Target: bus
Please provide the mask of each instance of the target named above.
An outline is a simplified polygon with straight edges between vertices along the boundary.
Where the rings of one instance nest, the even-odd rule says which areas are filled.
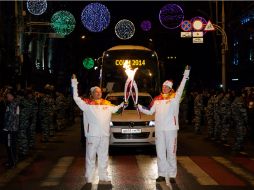
[[[127,76],[123,67],[124,62],[127,60],[132,69],[138,68],[136,73],[134,79],[137,84],[139,92],[146,92],[152,95],[158,94],[160,91],[160,74],[158,57],[156,52],[148,48],[143,46],[133,45],[117,45],[103,52],[101,64],[100,82],[100,86],[108,92],[118,92],[123,91],[125,83]]]
[[[144,106],[148,107],[152,101],[152,97],[160,92],[160,74],[158,58],[156,52],[142,46],[132,45],[117,45],[105,51],[102,56],[101,62],[100,85],[102,89],[106,89],[106,95],[105,99],[110,101],[113,105],[119,105],[125,98],[124,87],[128,77],[123,66],[126,61],[133,71],[136,67],[138,69],[135,74],[134,79],[137,85],[138,91],[138,101],[136,102],[133,97],[128,100],[128,106],[122,110],[121,114],[113,114],[110,123],[110,146],[139,146],[150,145],[154,146],[155,142],[155,130],[154,115],[146,115],[138,111],[136,104],[138,103]]]

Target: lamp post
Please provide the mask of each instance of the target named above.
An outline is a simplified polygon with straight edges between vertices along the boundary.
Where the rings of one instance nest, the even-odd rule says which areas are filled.
[[[222,83],[223,87],[222,85],[224,92],[227,88],[226,77],[226,53],[228,50],[227,34],[226,34],[225,30],[221,27],[215,24],[213,24],[214,28],[219,31],[222,35],[221,52],[221,61],[222,67],[221,65],[222,71],[221,70],[222,78]]]
[[[228,50],[227,35],[225,31],[225,13],[224,0],[222,0],[221,3],[221,27],[215,24],[213,24],[214,28],[219,31],[222,35],[221,52],[221,69],[222,85],[224,92],[227,88],[226,73],[226,51]],[[216,19],[218,23],[218,1],[216,1]]]

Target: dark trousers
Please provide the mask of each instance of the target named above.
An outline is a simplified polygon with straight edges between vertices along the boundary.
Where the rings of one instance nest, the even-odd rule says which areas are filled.
[[[17,160],[17,132],[4,131],[4,143],[6,148],[8,159],[8,163],[10,166],[14,166],[16,164]]]

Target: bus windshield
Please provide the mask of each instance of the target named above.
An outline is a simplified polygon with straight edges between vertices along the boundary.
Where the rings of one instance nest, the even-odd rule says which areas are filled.
[[[138,68],[134,78],[137,84],[138,88],[140,92],[147,92],[151,94],[155,94],[159,92],[160,76],[158,60],[156,52],[142,46],[124,45],[126,46],[116,46],[108,50],[103,53],[103,57],[102,63],[103,65],[101,86],[107,89],[107,85],[110,83],[112,84],[112,91],[116,92],[123,91],[127,76],[123,67],[124,62],[127,61],[132,69]]]

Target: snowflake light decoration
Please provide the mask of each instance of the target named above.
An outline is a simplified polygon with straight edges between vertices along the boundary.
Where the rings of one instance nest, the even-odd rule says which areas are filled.
[[[110,13],[106,6],[100,3],[89,3],[83,10],[81,16],[81,20],[85,28],[92,32],[100,32],[106,29],[108,26],[110,22]]]
[[[76,23],[74,16],[69,12],[67,11],[58,11],[52,16],[51,21],[51,25],[55,32],[62,36],[65,36],[69,34],[74,30]]]
[[[184,13],[182,9],[179,5],[175,4],[168,4],[164,6],[163,6],[160,11],[159,14],[159,18],[161,25],[167,29],[174,29],[180,26],[180,25],[184,18]]]
[[[28,11],[32,14],[35,15],[41,15],[46,11],[47,7],[47,1],[45,0],[27,0],[27,3],[26,3]]]
[[[126,19],[122,19],[124,20],[120,20],[116,25],[115,28],[115,32],[118,38],[122,39],[123,40],[129,39],[133,36],[135,32],[135,28],[134,24],[130,21]]]
[[[142,20],[141,27],[143,31],[149,31],[151,29],[152,25],[150,21],[148,20],[144,20],[143,22]]]
[[[91,58],[85,58],[83,61],[83,65],[86,69],[90,69],[94,67],[94,60]]]

